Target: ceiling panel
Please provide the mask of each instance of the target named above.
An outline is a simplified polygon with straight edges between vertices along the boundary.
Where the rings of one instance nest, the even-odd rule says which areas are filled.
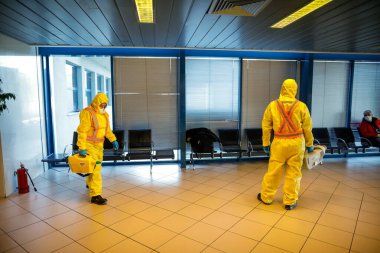
[[[155,24],[142,24],[138,22],[137,12],[134,0],[0,0],[0,33],[4,34],[31,45],[59,45],[134,47],[184,48],[229,49],[323,52],[341,52],[380,53],[380,0],[334,0],[326,5],[296,22],[282,29],[273,29],[269,27],[276,22],[312,1],[310,0],[273,0],[257,15],[252,17],[208,14],[210,7],[214,0],[154,0]]]

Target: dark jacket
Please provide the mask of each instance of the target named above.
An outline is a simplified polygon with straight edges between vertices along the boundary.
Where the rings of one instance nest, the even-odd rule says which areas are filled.
[[[210,129],[204,128],[194,128],[186,131],[186,141],[190,143],[191,146],[194,153],[207,153],[214,152],[213,147],[213,142],[215,142],[219,141],[219,139]]]

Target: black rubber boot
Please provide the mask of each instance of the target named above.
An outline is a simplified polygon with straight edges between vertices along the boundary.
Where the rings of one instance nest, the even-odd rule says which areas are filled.
[[[99,195],[91,197],[91,203],[92,203],[100,205],[105,205],[107,203],[107,199],[103,198]]]
[[[296,208],[297,206],[297,202],[293,203],[295,204],[289,205],[285,205],[285,209],[288,210],[292,210]]]
[[[258,200],[262,202],[262,203],[266,205],[270,205],[272,203],[267,203],[262,200],[261,197],[261,193],[258,193],[257,198]]]

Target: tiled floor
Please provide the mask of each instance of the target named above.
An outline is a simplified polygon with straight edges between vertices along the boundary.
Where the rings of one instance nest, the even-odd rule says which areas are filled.
[[[0,199],[0,252],[65,252],[69,253],[92,252],[204,252],[208,253],[227,252],[253,252],[257,253],[296,252],[309,253],[380,252],[380,156],[379,157],[326,159],[324,164],[312,170],[303,172],[299,205],[295,210],[286,211],[281,202],[283,192],[280,188],[273,204],[268,206],[262,204],[255,198],[260,189],[262,177],[267,167],[267,161],[255,161],[235,163],[210,163],[197,165],[195,170],[182,170],[176,165],[154,165],[152,174],[149,173],[149,166],[107,166],[103,168],[104,188],[103,196],[108,198],[109,203],[105,206],[90,205],[83,178],[73,174],[67,174],[67,168],[51,170],[34,180],[38,191],[20,195],[16,193],[7,199]]]

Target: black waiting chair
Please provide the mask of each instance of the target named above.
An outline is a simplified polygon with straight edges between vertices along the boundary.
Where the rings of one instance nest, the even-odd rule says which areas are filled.
[[[336,139],[331,139],[330,134],[328,128],[323,127],[321,128],[313,128],[312,131],[314,139],[315,144],[322,145],[326,146],[329,151],[330,149],[330,153],[333,154],[335,149],[337,150],[340,155],[341,149],[338,145],[337,146]]]
[[[190,144],[191,149],[190,158],[190,163],[194,170],[194,157],[199,159],[204,158],[209,158],[213,159],[217,151],[215,150],[214,143],[219,141],[219,139],[210,129],[204,128],[195,128],[186,130],[186,142]]]
[[[263,151],[262,138],[262,128],[249,128],[245,130],[247,138],[247,144],[248,156],[251,156],[252,152],[258,152]]]
[[[334,127],[333,130],[337,139],[337,145],[341,147],[347,152],[350,150],[354,150],[355,153],[358,153],[358,149],[362,149],[362,152],[365,153],[366,148],[370,148],[371,144],[368,140],[366,142],[365,138],[359,137],[361,139],[359,140],[356,139],[353,132],[351,128],[343,127]]]
[[[240,158],[242,157],[242,153],[246,151],[241,148],[240,131],[237,129],[220,129],[218,130],[219,136],[221,153],[220,156],[223,157],[223,153],[232,154],[237,154],[239,159]]]
[[[127,160],[129,161],[133,160],[148,159],[150,160],[150,170],[152,170],[153,156],[153,144],[152,140],[151,129],[140,129],[138,130],[128,130],[128,152],[126,156]]]

